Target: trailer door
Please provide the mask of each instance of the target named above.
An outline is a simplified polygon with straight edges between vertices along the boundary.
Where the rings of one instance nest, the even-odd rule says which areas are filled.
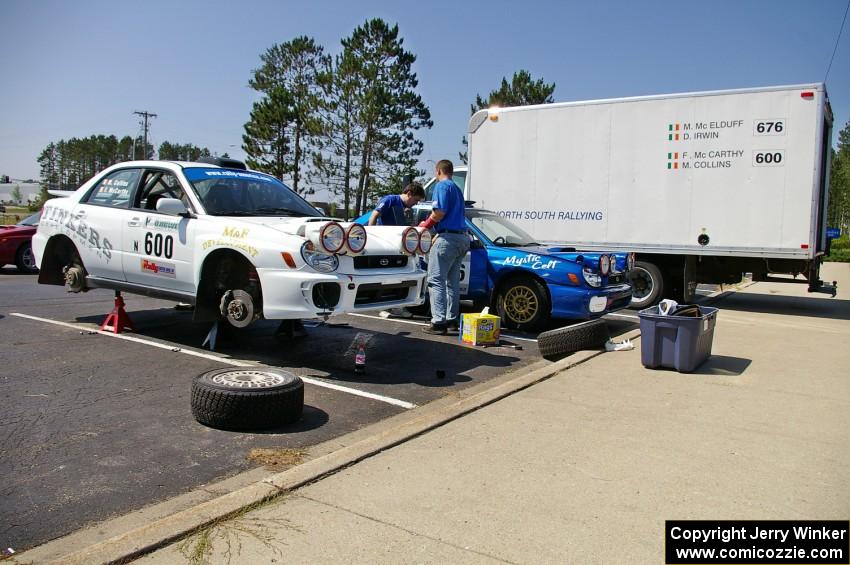
[[[824,110],[822,114],[823,123],[821,144],[819,188],[818,203],[818,215],[816,225],[816,230],[814,235],[816,252],[826,252],[825,224],[827,220],[828,206],[829,183],[831,164],[832,115],[831,108],[824,93]]]

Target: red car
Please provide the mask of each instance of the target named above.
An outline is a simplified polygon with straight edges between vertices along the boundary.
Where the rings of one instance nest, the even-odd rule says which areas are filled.
[[[27,273],[35,273],[39,271],[33,254],[31,244],[31,238],[35,234],[41,215],[40,211],[13,225],[0,225],[0,267],[7,264],[15,264],[20,272]]]

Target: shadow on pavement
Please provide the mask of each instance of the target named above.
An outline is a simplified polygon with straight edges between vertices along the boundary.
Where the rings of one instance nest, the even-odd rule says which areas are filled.
[[[722,310],[773,314],[846,320],[850,320],[850,300],[845,300],[822,295],[817,297],[804,297],[781,295],[777,290],[777,294],[765,294],[752,292],[740,293],[734,293],[717,302],[716,306]]]
[[[752,361],[751,359],[712,354],[705,362],[692,372],[692,374],[710,375],[727,376],[740,376],[751,365]]]
[[[509,348],[476,348],[459,344],[457,336],[431,337],[410,325],[386,326],[381,319],[373,322],[358,317],[357,323],[364,322],[364,327],[356,327],[335,320],[328,323],[306,328],[307,337],[291,338],[276,333],[279,323],[271,320],[261,320],[242,330],[235,330],[221,324],[215,352],[286,369],[307,369],[295,372],[302,376],[308,374],[343,382],[388,385],[404,383],[412,383],[428,387],[445,387],[473,381],[468,372],[503,372],[523,360],[519,357],[508,354]],[[129,312],[137,331],[130,335],[144,336],[199,349],[211,325],[191,322],[192,313],[164,308]],[[355,340],[365,335],[367,359],[365,374],[354,373]],[[76,317],[77,322],[101,324],[105,315]],[[523,357],[536,359],[536,348],[529,344]],[[437,379],[436,370],[445,371],[446,378]]]
[[[234,432],[240,434],[251,433],[256,435],[285,434],[304,432],[320,428],[328,422],[330,418],[328,413],[316,407],[308,405],[304,405],[302,417],[296,423],[289,425],[280,427],[261,430]]]
[[[0,275],[7,275],[18,276],[23,277],[30,276],[34,278],[37,277],[37,273],[26,273],[19,271],[14,265],[10,265],[5,267],[0,267]]]

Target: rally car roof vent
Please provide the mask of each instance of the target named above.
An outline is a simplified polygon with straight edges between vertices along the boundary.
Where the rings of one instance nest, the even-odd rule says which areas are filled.
[[[245,163],[235,159],[220,157],[205,156],[199,158],[198,162],[210,164],[225,168],[247,170]]]

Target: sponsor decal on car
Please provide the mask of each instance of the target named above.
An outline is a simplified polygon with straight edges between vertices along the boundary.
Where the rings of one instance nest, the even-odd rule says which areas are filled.
[[[241,178],[255,180],[265,182],[272,182],[270,178],[258,174],[247,172],[241,172],[226,170],[204,170],[203,174],[208,177],[220,177]],[[187,172],[187,177],[191,176]]]
[[[242,242],[233,240],[218,239],[216,240],[208,240],[203,242],[202,249],[206,250],[212,247],[227,247],[241,250],[248,254],[252,257],[256,257],[258,250],[252,246]]]
[[[510,256],[505,258],[502,263],[503,265],[508,266],[528,267],[534,270],[548,270],[556,268],[558,261],[555,259],[551,259],[545,262],[543,257],[533,254],[529,254],[521,256]]]
[[[56,225],[58,231],[68,236],[75,241],[93,250],[100,257],[104,257],[107,263],[112,257],[112,243],[105,237],[101,237],[99,232],[90,226],[83,220],[72,215],[68,210],[57,207],[45,207],[40,222],[43,223]]]
[[[145,219],[145,229],[153,229],[169,231],[175,231],[179,229],[180,223],[178,219],[177,221],[158,218],[155,216],[147,216]]]
[[[176,276],[176,268],[174,264],[165,262],[153,261],[146,259],[141,259],[141,268],[142,272],[164,277],[175,278]]]
[[[247,236],[249,232],[249,228],[237,228],[225,226],[222,235],[225,237],[230,237],[239,239],[243,239]]]
[[[224,226],[222,234],[222,238],[228,239],[211,239],[203,242],[202,247],[205,250],[212,247],[226,247],[238,249],[246,253],[252,257],[256,257],[258,250],[247,242],[245,241],[250,231],[248,228],[240,228],[229,226]]]

